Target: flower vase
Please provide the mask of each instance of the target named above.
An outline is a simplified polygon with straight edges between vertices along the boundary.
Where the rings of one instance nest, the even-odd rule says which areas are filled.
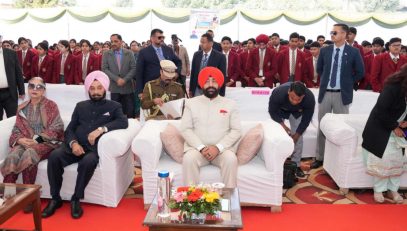
[[[192,213],[191,216],[191,222],[194,224],[204,224],[206,219],[206,215],[205,213],[201,213],[197,214],[196,213]]]

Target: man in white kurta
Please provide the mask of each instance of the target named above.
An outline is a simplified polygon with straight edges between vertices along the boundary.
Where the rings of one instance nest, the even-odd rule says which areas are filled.
[[[183,163],[183,178],[186,185],[199,183],[199,177],[200,167],[210,164],[217,166],[221,169],[221,175],[225,186],[231,188],[236,187],[237,171],[238,164],[236,156],[236,143],[239,139],[241,135],[241,127],[239,114],[236,103],[232,100],[223,97],[218,95],[220,87],[223,85],[224,77],[221,71],[213,67],[207,67],[202,69],[198,77],[199,84],[204,91],[203,95],[187,100],[181,122],[181,131],[185,141]]]

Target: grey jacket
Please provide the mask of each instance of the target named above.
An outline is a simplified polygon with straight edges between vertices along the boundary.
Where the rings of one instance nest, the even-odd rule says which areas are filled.
[[[133,80],[136,73],[136,66],[135,59],[132,52],[126,49],[122,49],[123,54],[122,55],[120,72],[119,70],[114,52],[112,49],[103,53],[102,62],[102,71],[107,74],[110,80],[110,85],[109,90],[113,93],[127,94],[134,93],[135,89]],[[116,82],[118,78],[123,78],[126,82],[124,86],[119,87]]]

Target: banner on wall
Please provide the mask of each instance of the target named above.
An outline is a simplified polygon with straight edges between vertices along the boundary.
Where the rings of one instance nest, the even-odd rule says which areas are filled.
[[[216,35],[220,26],[220,20],[219,11],[215,10],[191,10],[190,19],[190,39],[196,39],[200,38],[202,34],[206,33],[207,30],[211,30],[214,31],[215,35]]]

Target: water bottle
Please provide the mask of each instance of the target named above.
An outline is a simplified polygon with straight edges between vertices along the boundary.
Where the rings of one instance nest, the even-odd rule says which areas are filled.
[[[169,201],[170,197],[170,185],[169,172],[167,171],[159,171],[158,174],[158,189],[157,198],[158,212],[157,216],[160,217],[169,217],[170,215]]]

